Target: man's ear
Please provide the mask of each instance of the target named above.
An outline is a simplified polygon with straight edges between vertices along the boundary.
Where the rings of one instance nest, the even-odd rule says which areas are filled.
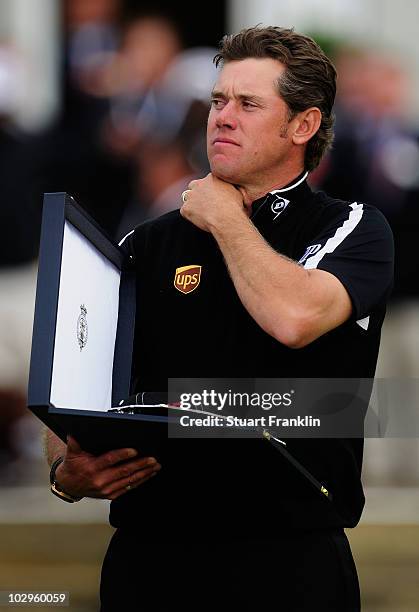
[[[296,118],[297,123],[292,136],[293,143],[299,145],[304,144],[313,137],[320,127],[322,115],[320,109],[316,107],[312,107],[298,114]]]

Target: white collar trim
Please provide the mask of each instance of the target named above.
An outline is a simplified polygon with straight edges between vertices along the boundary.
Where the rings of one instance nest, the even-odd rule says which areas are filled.
[[[309,173],[307,170],[301,179],[300,179],[295,183],[287,187],[281,189],[277,189],[269,192],[272,194],[283,193],[293,189],[300,185],[300,184],[306,180]]]

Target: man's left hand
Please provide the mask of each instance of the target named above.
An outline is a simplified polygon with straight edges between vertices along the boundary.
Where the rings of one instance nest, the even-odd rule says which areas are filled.
[[[246,210],[244,206],[242,194],[231,184],[224,181],[209,173],[205,178],[191,181],[188,187],[187,197],[180,210],[182,216],[204,231],[210,232],[226,223],[230,219],[234,221],[235,216],[239,214],[246,214]]]

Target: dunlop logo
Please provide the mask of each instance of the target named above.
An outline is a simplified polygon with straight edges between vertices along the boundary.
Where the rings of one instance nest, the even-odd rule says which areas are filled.
[[[196,289],[200,283],[201,271],[201,266],[195,265],[188,265],[176,269],[174,283],[175,288],[179,291],[185,294],[189,293]]]

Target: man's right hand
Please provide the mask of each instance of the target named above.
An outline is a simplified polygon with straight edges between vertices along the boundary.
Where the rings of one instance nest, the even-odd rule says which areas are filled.
[[[69,436],[64,460],[58,467],[56,471],[56,481],[58,486],[67,493],[76,497],[88,497],[114,500],[121,495],[145,482],[158,473],[162,466],[152,457],[138,457],[138,451],[132,448],[127,448],[109,451],[99,456],[94,455],[84,451],[73,437]]]

